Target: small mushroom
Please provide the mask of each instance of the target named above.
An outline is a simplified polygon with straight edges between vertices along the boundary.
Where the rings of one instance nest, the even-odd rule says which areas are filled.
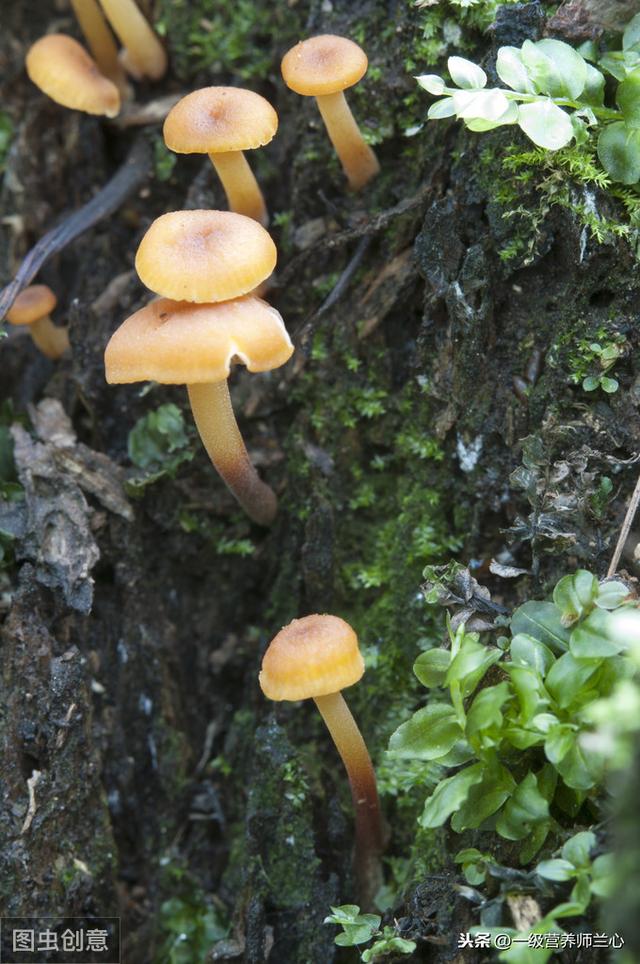
[[[120,94],[117,87],[101,73],[96,63],[76,40],[63,34],[51,34],[37,40],[28,51],[25,62],[28,75],[33,83],[51,99],[67,108],[79,110],[90,114],[115,117],[120,109]]]
[[[82,32],[94,59],[101,73],[115,84],[123,97],[128,95],[129,90],[126,78],[118,57],[118,52],[116,44],[97,0],[71,0],[71,4]]]
[[[263,97],[249,90],[227,87],[207,87],[193,92],[181,99],[172,109],[165,120],[163,132],[166,146],[177,153],[207,153],[222,182],[231,210],[255,219],[265,227],[268,223],[268,216],[262,192],[242,151],[258,148],[270,142],[277,131],[278,118],[275,110]]]
[[[251,292],[273,272],[277,256],[276,247],[267,231],[251,218],[231,212],[196,210],[173,212],[162,215],[153,222],[140,243],[135,262],[136,269],[141,280],[151,291],[177,301],[182,300],[199,303],[226,301]]]
[[[321,35],[300,42],[285,54],[281,66],[283,79],[289,88],[304,96],[315,96],[329,136],[337,153],[352,189],[358,190],[368,183],[379,171],[379,164],[375,153],[365,142],[344,96],[344,90],[356,84],[365,75],[368,65],[367,56],[359,46],[349,39],[333,35]]]
[[[294,620],[273,638],[264,656],[259,681],[263,692],[269,699],[295,701],[313,698],[328,728],[347,771],[355,810],[356,834],[355,866],[361,903],[366,907],[370,906],[381,882],[380,857],[383,847],[383,830],[374,769],[362,736],[340,691],[358,682],[364,672],[364,663],[359,649],[357,636],[348,623],[336,616],[315,614]]]
[[[24,289],[16,298],[6,317],[10,324],[28,326],[32,339],[41,352],[52,360],[58,360],[69,347],[68,328],[55,326],[51,320],[50,315],[58,302],[54,293],[48,286],[37,284]]]
[[[162,299],[154,301],[128,318],[112,336],[105,351],[106,380],[112,384],[151,380],[166,384],[186,384],[195,422],[206,450],[213,464],[236,499],[254,521],[265,526],[271,524],[277,510],[277,499],[272,489],[262,481],[251,463],[234,416],[227,382],[233,359],[239,359],[252,372],[269,371],[282,365],[292,356],[293,347],[280,314],[266,303],[251,295],[215,304],[198,305]]]
[[[167,67],[167,57],[163,46],[156,34],[133,0],[99,0],[108,20],[124,47],[123,58],[125,67],[135,79],[149,78],[157,81],[165,74]]]

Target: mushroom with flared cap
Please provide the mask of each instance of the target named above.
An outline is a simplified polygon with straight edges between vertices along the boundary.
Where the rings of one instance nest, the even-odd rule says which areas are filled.
[[[329,136],[338,155],[351,188],[358,190],[380,171],[376,155],[363,138],[344,96],[344,90],[356,84],[365,75],[368,65],[367,56],[357,44],[346,38],[333,35],[320,35],[300,42],[286,53],[281,64],[282,76],[288,87],[299,94],[306,96],[315,96]]]
[[[101,73],[115,84],[123,97],[128,96],[129,88],[124,71],[118,58],[117,46],[97,0],[71,0],[71,4],[80,27],[94,59]]]
[[[158,299],[128,318],[112,336],[105,351],[106,380],[110,383],[128,383],[151,380],[167,384],[186,384],[195,422],[210,459],[234,496],[250,517],[260,525],[270,525],[277,511],[277,500],[273,490],[260,479],[249,458],[234,416],[227,382],[232,361],[237,358],[252,372],[268,371],[283,365],[292,355],[293,347],[280,314],[266,303],[251,295],[215,304],[196,304]]]
[[[383,830],[374,770],[364,740],[340,691],[358,682],[364,672],[364,663],[359,649],[357,636],[349,624],[336,616],[315,614],[294,620],[273,638],[264,656],[259,681],[263,692],[269,699],[294,701],[313,698],[328,728],[347,771],[356,815],[356,872],[360,900],[363,906],[370,906],[381,881],[379,858],[383,848]]]
[[[69,347],[69,341],[67,328],[54,325],[51,320],[50,315],[57,303],[57,299],[53,291],[46,285],[36,284],[26,288],[17,296],[6,317],[10,324],[28,326],[33,341],[43,354],[53,360],[59,359]]]
[[[251,292],[273,272],[277,257],[276,245],[264,228],[251,218],[231,212],[196,210],[170,212],[159,217],[150,225],[139,246],[135,261],[136,270],[142,282],[152,291],[171,299],[200,303],[224,301]]]
[[[37,40],[28,51],[25,62],[28,75],[33,83],[54,101],[66,107],[95,115],[115,117],[120,109],[120,94],[117,87],[101,73],[95,62],[77,41],[63,34],[51,34]]]
[[[220,178],[232,211],[249,216],[267,226],[268,217],[263,195],[242,151],[260,147],[270,142],[277,131],[278,118],[275,110],[263,97],[249,90],[229,87],[208,87],[192,92],[183,98],[171,109],[165,121],[163,130],[165,142],[168,148],[178,153],[207,153]]]
[[[135,79],[149,78],[157,81],[165,74],[167,67],[167,57],[163,46],[156,34],[133,0],[99,0],[108,20],[124,47],[124,65]]]

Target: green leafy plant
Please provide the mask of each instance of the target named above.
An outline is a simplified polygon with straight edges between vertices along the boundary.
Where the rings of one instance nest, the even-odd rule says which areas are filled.
[[[436,120],[454,116],[463,121],[469,130],[483,133],[506,125],[518,126],[535,145],[550,151],[560,150],[575,140],[578,145],[589,141],[592,130],[598,129],[597,156],[611,180],[625,184],[636,184],[640,178],[640,18],[639,14],[629,24],[623,35],[623,51],[599,59],[600,70],[588,59],[597,56],[592,46],[578,51],[562,41],[546,38],[537,42],[525,41],[521,48],[509,46],[499,48],[495,70],[505,87],[487,88],[487,74],[481,67],[462,57],[449,57],[448,68],[454,87],[449,87],[441,76],[433,74],[418,76],[418,83],[438,99],[429,109],[428,118]],[[614,107],[605,103],[605,71],[618,81]]]
[[[619,382],[608,374],[618,360],[624,353],[624,338],[618,338],[602,344],[598,342],[581,341],[578,346],[578,354],[571,377],[574,382],[580,383],[584,391],[592,392],[599,388],[609,394],[615,393],[619,386]]]
[[[335,924],[343,928],[342,932],[335,937],[335,942],[338,946],[351,947],[373,942],[370,947],[362,951],[360,960],[366,963],[378,960],[392,954],[412,954],[416,947],[416,942],[398,936],[394,927],[386,926],[381,930],[381,916],[374,914],[361,914],[358,905],[342,905],[337,907],[331,907],[332,914],[324,919],[324,924]]]
[[[169,403],[161,406],[139,419],[129,434],[128,443],[128,453],[131,461],[141,472],[130,477],[125,484],[129,495],[139,495],[149,485],[165,477],[173,477],[181,464],[192,459],[193,453],[189,446],[189,439],[182,414],[176,405]]]
[[[471,848],[456,854],[455,861],[461,864],[467,880],[473,887],[484,882],[489,874],[499,886],[499,894],[490,900],[481,902],[479,910],[481,923],[471,929],[471,935],[484,934],[492,940],[499,935],[507,935],[513,943],[509,949],[500,952],[498,959],[509,964],[545,964],[557,949],[561,948],[564,932],[558,921],[562,919],[584,916],[589,908],[593,897],[608,898],[614,890],[614,860],[612,852],[592,856],[597,849],[596,835],[591,831],[580,831],[567,839],[557,856],[541,861],[529,873],[506,867],[490,856]],[[526,931],[503,925],[495,926],[496,916],[507,902],[520,894],[530,894],[534,887],[546,900],[563,896],[570,884],[571,889],[566,898],[555,904]],[[541,940],[540,935],[556,935],[555,940]]]
[[[575,816],[589,795],[601,783],[606,767],[606,755],[584,747],[592,726],[588,711],[593,702],[611,695],[616,685],[634,674],[633,662],[624,654],[630,640],[615,614],[628,613],[640,621],[637,607],[628,601],[629,589],[619,581],[599,582],[591,573],[581,570],[560,580],[550,602],[529,601],[517,609],[510,620],[511,638],[502,637],[495,646],[483,643],[478,632],[468,632],[463,622],[454,631],[449,621],[450,649],[432,648],[419,656],[414,666],[415,676],[435,696],[394,732],[389,745],[390,757],[438,763],[443,769],[443,777],[427,799],[419,822],[423,828],[437,828],[450,819],[455,832],[476,828],[493,829],[503,838],[521,843],[520,858],[524,864],[531,860],[551,831],[558,830],[555,812]]]

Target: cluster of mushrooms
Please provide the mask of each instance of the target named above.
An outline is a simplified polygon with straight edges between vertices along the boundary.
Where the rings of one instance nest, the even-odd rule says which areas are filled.
[[[207,87],[184,96],[168,113],[163,130],[166,146],[177,153],[208,153],[225,191],[230,211],[197,210],[169,212],[154,220],[139,245],[134,265],[141,281],[155,297],[122,323],[105,348],[106,379],[110,384],[146,381],[186,385],[195,423],[211,462],[246,513],[257,524],[270,526],[277,512],[277,497],[252,466],[234,416],[228,386],[232,363],[241,361],[251,373],[269,371],[286,363],[295,351],[279,312],[263,299],[277,259],[276,247],[266,229],[269,220],[264,197],[243,153],[267,144],[277,132],[278,118],[272,106],[256,92],[230,87]],[[360,680],[365,670],[356,635],[348,623],[332,615],[311,615],[294,621],[275,636],[264,655],[259,681],[265,695],[275,701],[314,698],[347,770],[356,814],[355,868],[361,905],[370,907],[379,884],[383,832],[374,771],[366,746],[340,691]],[[31,80],[55,101],[72,108],[113,117],[130,91],[127,77],[159,79],[166,70],[167,56],[157,36],[132,0],[71,0],[93,58],[74,39],[57,33],[38,40],[27,53],[26,66]],[[344,90],[361,80],[369,63],[360,46],[343,37],[322,35],[299,42],[282,59],[282,75],[288,87],[301,95],[314,96],[351,188],[360,189],[380,170],[376,156],[364,140],[345,100]],[[66,329],[53,325],[49,317],[56,299],[47,287],[35,284],[20,294],[7,317],[15,324],[30,324],[35,343],[51,358],[58,358],[69,346]],[[108,23],[124,46],[119,53]]]

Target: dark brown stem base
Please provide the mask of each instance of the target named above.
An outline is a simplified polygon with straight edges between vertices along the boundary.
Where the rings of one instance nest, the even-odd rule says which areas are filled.
[[[194,419],[205,448],[214,466],[234,496],[252,520],[261,525],[267,526],[272,523],[277,511],[277,499],[272,489],[262,481],[251,463],[235,419],[226,380],[210,384],[193,384],[187,386]]]
[[[375,774],[365,743],[341,692],[315,698],[316,704],[330,732],[347,771],[355,810],[356,841],[355,852],[355,868],[358,890],[358,898],[362,909],[369,910],[373,908],[375,895],[382,883],[382,872],[380,858],[384,844],[384,837]]]

